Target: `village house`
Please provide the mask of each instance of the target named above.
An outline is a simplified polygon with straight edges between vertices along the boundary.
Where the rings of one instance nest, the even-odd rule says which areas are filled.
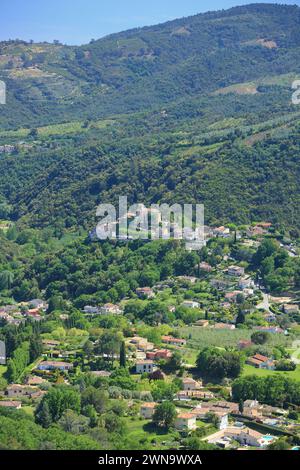
[[[128,342],[129,344],[133,345],[137,349],[144,352],[151,351],[154,349],[154,344],[150,342],[145,338],[136,336],[133,336],[135,337],[129,339]]]
[[[245,272],[245,269],[243,267],[232,265],[233,266],[229,266],[227,272],[229,276],[236,276],[236,277],[240,276],[244,276]]]
[[[207,418],[207,414],[209,413],[213,413],[218,419],[218,429],[220,430],[225,429],[227,428],[229,423],[228,418],[229,414],[227,410],[219,408],[220,407],[215,406],[211,406],[211,407],[207,409],[199,407],[197,407],[192,411],[196,416],[197,418],[205,421]]]
[[[1,400],[0,403],[0,407],[9,408],[17,409],[21,409],[22,403],[19,401],[15,401]]]
[[[183,276],[177,276],[177,279],[181,281],[186,281],[192,283],[190,284],[195,284],[198,280],[199,279],[193,276],[181,275]]]
[[[6,396],[11,397],[27,397],[31,398],[34,393],[38,391],[38,388],[33,386],[16,384],[12,384],[7,386],[5,393]]]
[[[9,324],[13,325],[18,326],[22,323],[24,322],[24,320],[18,319],[13,317],[5,312],[0,312],[0,319],[2,319],[6,321]]]
[[[68,371],[73,369],[73,364],[65,362],[53,361],[42,361],[37,367],[38,370],[46,370],[44,371],[55,370]]]
[[[194,309],[195,308],[199,308],[200,306],[200,304],[198,302],[189,300],[186,300],[182,302],[181,306]]]
[[[260,369],[274,370],[275,368],[275,364],[273,360],[267,357],[260,354],[255,354],[254,356],[250,357],[246,360],[246,363]]]
[[[139,298],[145,298],[149,299],[155,297],[155,294],[153,290],[149,287],[141,287],[143,288],[138,288],[136,289],[136,293]]]
[[[38,386],[43,384],[47,384],[47,381],[41,377],[37,376],[28,376],[26,380],[26,384],[30,386]]]
[[[215,329],[220,329],[233,330],[235,329],[235,325],[233,324],[218,322],[220,323],[215,323],[214,328]]]
[[[276,334],[284,333],[284,330],[281,328],[277,326],[273,326],[269,325],[271,326],[256,326],[253,328],[257,331],[261,331],[269,333]]]
[[[284,304],[283,306],[283,310],[285,314],[298,314],[299,312],[299,305],[295,304]]]
[[[175,338],[171,336],[162,336],[162,342],[170,345],[179,346],[185,346],[186,344],[186,340],[181,338]]]
[[[100,307],[100,313],[102,314],[106,314],[119,315],[123,313],[122,309],[117,305],[110,303],[108,303]]]
[[[198,320],[192,325],[194,326],[201,327],[205,328],[209,326],[209,321],[207,320],[201,319],[203,320]]]
[[[0,146],[0,153],[11,153],[15,151],[16,150],[16,146],[8,144],[5,144]]]
[[[178,400],[184,401],[188,401],[194,399],[200,399],[209,400],[214,398],[214,394],[213,393],[209,391],[199,390],[181,390],[183,391],[179,391],[176,395]]]
[[[141,405],[140,412],[142,418],[147,419],[152,419],[156,408],[158,404],[154,402],[146,402]]]
[[[57,349],[60,344],[60,342],[56,340],[50,339],[43,339],[42,342],[43,348],[49,350]]]
[[[248,446],[262,448],[268,445],[276,439],[274,436],[268,436],[268,438],[261,433],[252,429],[245,427],[236,427],[232,426],[217,432],[210,436],[205,439],[211,444],[219,445],[220,442],[222,448],[224,439],[228,439],[233,440],[239,442],[243,446]]]
[[[100,308],[96,306],[90,306],[88,305],[83,307],[85,308],[83,309],[84,313],[89,314],[100,314]]]
[[[29,301],[28,304],[31,308],[40,310],[45,311],[48,309],[48,305],[44,300],[40,299],[33,299]]]
[[[229,292],[225,294],[225,299],[230,302],[232,303],[236,302],[239,295],[241,295],[241,291],[231,291],[233,292]]]
[[[238,288],[242,289],[242,290],[253,287],[254,285],[254,284],[253,280],[249,277],[243,277],[239,279],[238,284]]]
[[[226,281],[222,279],[219,279],[215,278],[210,281],[211,286],[219,290],[226,290],[229,286],[230,284]]]
[[[184,378],[182,381],[183,390],[185,391],[194,390],[198,390],[202,388],[203,388],[202,381],[197,381],[191,378]]]
[[[196,429],[197,425],[196,424],[196,416],[192,413],[179,413],[175,421],[175,428],[180,431],[188,430],[192,430]]]
[[[209,263],[205,262],[201,262],[199,265],[200,270],[205,272],[208,273],[212,272],[213,270],[213,268]]]
[[[145,359],[147,360],[137,361],[136,364],[136,373],[138,374],[149,373],[153,373],[155,366],[154,362],[151,360],[149,360]]]
[[[272,323],[276,322],[277,318],[275,314],[271,312],[270,313],[266,313],[264,316],[264,318],[268,323]]]
[[[213,231],[213,236],[223,238],[229,238],[230,236],[230,229],[223,226],[219,226],[221,227],[214,228]]]
[[[99,370],[101,371],[90,371],[90,374],[96,377],[110,378],[108,377],[110,377],[112,372],[103,370]]]
[[[149,359],[156,361],[154,360],[164,359],[168,359],[172,357],[172,353],[170,350],[166,349],[159,349],[161,350],[152,351],[148,351],[146,354],[146,358]]]
[[[36,308],[32,309],[28,309],[28,310],[24,312],[24,316],[27,317],[31,318],[31,319],[36,321],[40,321],[42,320],[42,316],[40,314],[40,310]]]
[[[248,416],[252,418],[261,419],[262,417],[262,412],[263,406],[256,400],[246,400],[243,404],[243,415]]]

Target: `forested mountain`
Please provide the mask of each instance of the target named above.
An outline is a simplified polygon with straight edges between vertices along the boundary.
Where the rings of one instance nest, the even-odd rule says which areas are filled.
[[[300,73],[300,7],[264,4],[255,4],[226,11],[202,14],[158,25],[115,34],[80,47],[43,43],[39,44],[11,41],[0,43],[0,78],[6,82],[8,93],[7,106],[0,106],[0,145],[13,145],[11,151],[0,153],[0,217],[38,226],[52,224],[65,228],[79,225],[90,229],[95,222],[95,207],[100,202],[116,200],[119,194],[127,194],[130,202],[205,202],[207,221],[213,223],[230,222],[243,223],[265,219],[290,226],[300,226],[299,193],[300,108],[291,103],[291,84]]]
[[[77,117],[100,117],[118,113],[130,112],[163,104],[182,97],[195,96],[237,83],[246,82],[265,76],[299,72],[300,22],[300,11],[298,7],[256,4],[225,11],[204,14],[168,22],[161,25],[132,30],[110,36],[81,47],[67,47],[60,44],[30,44],[18,41],[0,43],[0,77],[6,80],[9,94],[8,107],[1,111],[1,124],[13,126],[31,123],[39,124]]]

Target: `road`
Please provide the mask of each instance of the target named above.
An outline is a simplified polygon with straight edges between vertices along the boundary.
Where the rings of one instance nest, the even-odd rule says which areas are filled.
[[[271,313],[270,308],[269,295],[265,293],[263,293],[263,299],[261,303],[256,306],[256,308],[260,309],[264,309],[266,312]]]

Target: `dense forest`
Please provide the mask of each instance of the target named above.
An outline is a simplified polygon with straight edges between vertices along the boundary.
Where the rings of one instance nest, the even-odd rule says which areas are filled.
[[[97,204],[108,201],[116,203],[119,195],[127,194],[129,202],[158,203],[205,203],[207,223],[244,223],[266,219],[289,228],[300,225],[299,200],[299,133],[300,111],[291,101],[291,85],[298,73],[300,9],[296,7],[257,4],[178,20],[152,27],[134,30],[110,36],[81,47],[8,41],[0,44],[0,79],[6,80],[8,93],[7,105],[0,108],[0,217],[31,226],[53,226],[61,230],[80,227],[90,230],[96,225],[95,212]]]

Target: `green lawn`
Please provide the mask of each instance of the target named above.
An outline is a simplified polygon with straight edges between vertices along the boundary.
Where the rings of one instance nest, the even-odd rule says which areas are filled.
[[[27,414],[32,417],[34,416],[34,407],[32,406],[22,406],[22,410]]]
[[[211,328],[204,328],[192,326],[187,326],[178,329],[179,334],[183,337],[188,339],[187,346],[193,349],[203,348],[208,346],[225,347],[236,347],[240,339],[241,340],[249,340],[254,330],[248,329],[241,329],[237,328],[233,330],[219,330]],[[268,346],[272,347],[281,345],[287,347],[291,341],[291,338],[278,334],[272,334],[269,338],[267,345]]]
[[[7,369],[7,367],[3,365],[0,365],[0,377],[2,377],[5,373]]]
[[[276,374],[281,374],[279,375],[285,374],[287,378],[288,377],[300,381],[300,366],[298,365],[295,371],[287,372],[275,371],[260,369],[258,369],[250,365],[246,364],[243,371],[243,376],[250,375],[256,375],[262,377],[264,377]]]
[[[129,418],[126,418],[126,424],[128,431],[127,435],[131,443],[138,449],[145,449],[149,450],[154,449],[169,449],[174,446],[178,445],[179,436],[178,432],[173,430],[167,431],[165,429],[161,429],[155,426],[150,420],[146,420],[137,418],[133,419]]]

